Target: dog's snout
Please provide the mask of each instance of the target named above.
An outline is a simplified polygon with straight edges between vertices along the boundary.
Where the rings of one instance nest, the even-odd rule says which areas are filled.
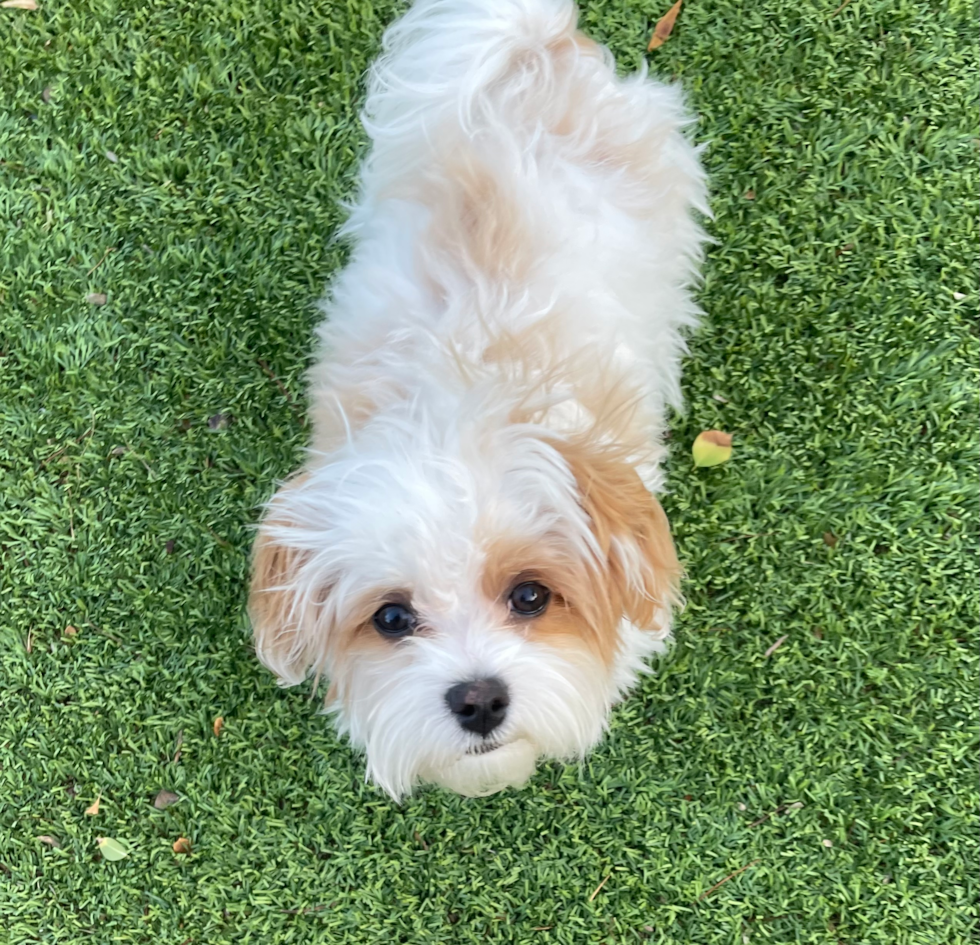
[[[509,705],[509,693],[505,684],[497,678],[489,678],[462,682],[450,688],[445,695],[445,701],[460,725],[464,730],[486,736],[503,722]]]

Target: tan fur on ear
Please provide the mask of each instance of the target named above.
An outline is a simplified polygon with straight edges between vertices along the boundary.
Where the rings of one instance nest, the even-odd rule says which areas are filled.
[[[303,613],[295,606],[291,585],[304,557],[302,553],[277,543],[269,534],[269,525],[275,525],[281,512],[274,498],[269,510],[261,524],[253,548],[251,581],[248,603],[248,612],[252,624],[256,652],[263,664],[276,674],[283,685],[296,685],[306,678],[313,660],[302,632]],[[286,483],[277,495],[298,485],[306,476],[301,475]]]
[[[682,570],[677,558],[666,515],[657,499],[647,490],[633,465],[614,452],[587,440],[580,442],[563,442],[557,445],[578,483],[583,507],[591,519],[594,533],[601,551],[606,556],[610,586],[607,590],[611,597],[620,597],[623,614],[639,629],[660,630],[668,618],[671,606],[679,601],[679,586]]]

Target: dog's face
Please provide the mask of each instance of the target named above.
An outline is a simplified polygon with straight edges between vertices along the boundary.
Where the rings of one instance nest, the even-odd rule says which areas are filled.
[[[559,439],[534,428],[509,426],[494,435],[393,449],[391,429],[368,433],[285,484],[271,502],[257,539],[250,606],[259,657],[288,685],[315,673],[330,678],[329,699],[342,730],[366,752],[369,777],[395,798],[409,792],[417,782],[434,782],[466,795],[488,794],[526,781],[538,759],[582,756],[602,735],[611,705],[634,681],[645,657],[663,645],[679,570],[664,515],[629,463],[590,442]]]

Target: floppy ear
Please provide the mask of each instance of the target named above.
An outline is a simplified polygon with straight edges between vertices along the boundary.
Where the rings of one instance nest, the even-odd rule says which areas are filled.
[[[666,515],[657,499],[645,487],[633,464],[608,449],[589,443],[566,443],[558,445],[578,484],[581,504],[588,515],[601,553],[605,555],[609,584],[607,591],[612,599],[619,598],[623,614],[637,628],[654,631],[667,629],[671,607],[680,602],[679,585],[682,571],[677,558]]]
[[[308,552],[291,547],[283,541],[280,533],[292,523],[285,497],[307,477],[300,475],[283,485],[271,501],[259,528],[252,555],[252,572],[248,606],[257,656],[279,679],[281,685],[296,685],[306,678],[317,657],[312,648],[315,615],[308,603],[299,596],[297,587],[301,569],[308,557]]]

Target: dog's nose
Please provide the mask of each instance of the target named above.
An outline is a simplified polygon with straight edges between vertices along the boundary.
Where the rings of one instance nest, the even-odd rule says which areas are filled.
[[[509,705],[509,694],[506,685],[497,678],[489,678],[462,682],[450,688],[445,695],[446,703],[464,730],[486,736],[503,722]]]

